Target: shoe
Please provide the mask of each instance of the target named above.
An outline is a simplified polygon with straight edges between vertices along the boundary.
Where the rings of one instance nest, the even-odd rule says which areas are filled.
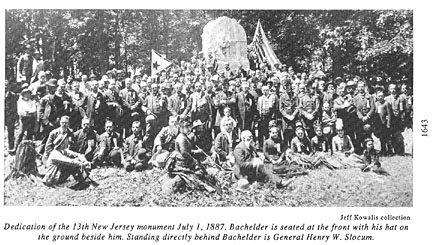
[[[279,189],[287,187],[293,180],[292,179],[290,180],[285,180],[287,181],[283,180],[280,180],[280,181],[276,183],[276,187]]]

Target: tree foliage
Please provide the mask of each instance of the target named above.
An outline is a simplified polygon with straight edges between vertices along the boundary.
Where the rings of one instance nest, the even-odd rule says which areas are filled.
[[[201,49],[201,36],[204,26],[211,20],[224,15],[238,20],[246,31],[248,44],[252,41],[257,21],[260,20],[275,51],[282,63],[292,66],[296,72],[308,72],[321,69],[333,76],[356,75],[369,79],[379,76],[388,79],[400,80],[405,79],[412,81],[413,58],[413,12],[408,10],[251,10],[6,10],[6,67],[7,77],[13,76],[17,60],[26,44],[30,43],[43,54],[43,59],[47,61],[48,66],[55,74],[90,73],[102,74],[113,68],[125,70],[142,69],[149,73],[151,49],[158,50],[174,61],[189,60],[193,52]]]

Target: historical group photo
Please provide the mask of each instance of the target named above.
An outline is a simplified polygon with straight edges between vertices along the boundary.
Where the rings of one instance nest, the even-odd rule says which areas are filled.
[[[62,206],[259,207],[275,206],[292,207],[413,207],[413,10],[161,10],[139,9],[57,10],[6,9],[5,14],[4,185],[4,206]]]

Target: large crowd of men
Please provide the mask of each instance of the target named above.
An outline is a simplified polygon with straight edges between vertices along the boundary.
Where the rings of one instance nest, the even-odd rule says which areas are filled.
[[[75,77],[53,77],[51,72],[40,65],[26,65],[26,59],[20,59],[17,69],[18,76],[23,78],[19,83],[15,80],[6,81],[5,112],[9,152],[13,154],[23,138],[42,141],[37,151],[42,159],[47,159],[56,140],[52,133],[54,129],[61,128],[61,122],[67,122],[71,137],[70,149],[84,155],[86,160],[96,165],[119,165],[131,170],[142,170],[162,152],[181,151],[184,161],[196,154],[213,155],[222,162],[235,152],[236,145],[245,139],[252,140],[256,148],[266,150],[267,139],[277,139],[279,152],[289,148],[294,150],[299,146],[305,146],[297,131],[313,142],[324,141],[326,147],[313,147],[312,151],[319,150],[332,151],[332,139],[342,128],[352,143],[354,152],[361,154],[373,135],[380,139],[382,155],[405,154],[403,131],[412,126],[413,98],[408,84],[366,80],[358,76],[330,77],[320,71],[311,73],[296,73],[292,68],[285,65],[271,67],[265,60],[258,65],[256,70],[245,69],[241,66],[233,70],[227,62],[220,68],[217,61],[212,55],[199,52],[188,62],[182,61],[152,77],[139,71],[132,77],[127,77],[124,72],[114,69],[98,76],[94,73]],[[10,89],[12,82],[20,87],[19,95]],[[16,121],[19,125],[16,133]]]

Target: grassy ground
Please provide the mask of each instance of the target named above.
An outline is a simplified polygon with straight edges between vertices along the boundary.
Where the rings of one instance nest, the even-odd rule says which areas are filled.
[[[391,176],[381,176],[374,173],[364,173],[357,169],[330,170],[324,167],[309,171],[308,175],[296,177],[290,186],[284,189],[277,189],[268,183],[247,193],[236,191],[231,182],[229,174],[220,173],[219,178],[222,182],[222,195],[202,193],[198,191],[168,195],[161,194],[161,177],[164,173],[159,170],[149,170],[145,172],[127,172],[123,169],[109,168],[93,169],[91,176],[100,185],[96,188],[79,191],[75,191],[64,187],[52,188],[33,182],[27,178],[5,181],[5,205],[27,205],[94,206],[224,206],[311,206],[315,207],[326,206],[350,207],[355,206],[380,207],[408,207],[413,205],[413,158],[408,156],[395,156],[382,159],[382,165]]]

